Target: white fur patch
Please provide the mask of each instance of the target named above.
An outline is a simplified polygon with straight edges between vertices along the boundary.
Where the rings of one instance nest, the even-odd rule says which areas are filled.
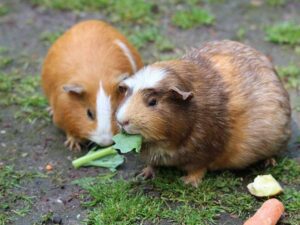
[[[119,108],[116,115],[117,121],[122,122],[127,119],[126,118],[126,114],[127,108],[130,104],[133,95],[139,91],[140,90],[151,88],[154,88],[160,81],[166,77],[166,71],[162,69],[153,67],[151,66],[147,66],[139,71],[134,75],[126,79],[124,82],[132,91],[132,95],[128,97],[125,101]]]
[[[132,89],[133,93],[137,92],[139,90],[143,89],[154,88],[159,82],[165,78],[167,73],[164,69],[158,68],[151,66],[147,66],[137,72],[134,76],[130,77],[124,81],[127,86],[131,89]]]
[[[123,42],[118,39],[113,42],[118,45],[121,49],[126,57],[127,57],[129,61],[133,72],[135,73],[137,70],[137,66],[135,62],[134,58],[131,52],[127,46]]]
[[[97,127],[95,131],[91,133],[90,138],[90,140],[100,145],[105,146],[109,145],[113,143],[112,139],[111,122],[111,105],[110,96],[107,95],[102,85],[102,83],[100,80],[99,89],[99,90],[97,94],[96,103],[96,105]]]
[[[119,123],[124,123],[122,122],[126,121],[126,111],[130,101],[130,96],[129,99],[128,97],[122,105],[121,105],[117,111],[116,116],[116,118]]]

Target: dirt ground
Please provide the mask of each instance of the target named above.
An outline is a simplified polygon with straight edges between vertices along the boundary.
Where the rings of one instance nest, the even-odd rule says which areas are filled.
[[[70,183],[74,180],[107,172],[105,169],[93,168],[83,168],[76,171],[71,164],[71,160],[80,155],[68,151],[63,144],[65,137],[52,123],[46,120],[36,120],[30,123],[23,119],[16,119],[15,114],[22,106],[12,104],[8,105],[0,105],[0,166],[7,165],[13,165],[16,170],[45,173],[47,177],[36,176],[19,188],[29,196],[34,196],[32,205],[25,216],[16,216],[12,224],[23,225],[38,223],[48,212],[53,212],[53,216],[60,224],[80,224],[86,213],[86,209],[81,206],[80,197],[83,191],[77,186]],[[226,4],[214,4],[209,8],[217,17],[217,21],[213,27],[201,27],[183,31],[171,25],[167,19],[162,19],[161,24],[163,33],[171,40],[175,47],[174,53],[179,54],[187,48],[198,45],[208,40],[225,39],[236,39],[237,30],[241,27],[245,27],[247,31],[242,41],[260,50],[272,58],[275,64],[281,66],[292,64],[300,65],[300,55],[295,53],[292,47],[273,44],[265,41],[263,29],[264,25],[270,24],[275,21],[286,20],[292,18],[300,24],[300,2],[294,2],[279,8],[273,7],[248,7],[249,1],[226,1]],[[40,73],[41,64],[49,46],[40,37],[46,32],[55,32],[64,30],[79,21],[86,19],[106,19],[101,11],[93,12],[80,12],[60,11],[31,5],[29,1],[13,0],[0,0],[0,3],[7,4],[10,12],[0,18],[0,46],[8,49],[7,55],[14,59],[10,67],[1,69],[4,73],[10,70],[17,70],[21,75],[28,76]],[[289,89],[293,110],[293,137],[290,144],[288,154],[300,163],[300,154],[299,147],[294,142],[299,137],[300,115],[299,111],[300,99],[300,93],[295,89]],[[118,171],[118,176],[128,178],[132,177],[142,166],[137,156],[129,155],[126,163]],[[220,219],[218,224],[242,224],[241,220],[224,215]],[[154,62],[156,57],[152,52],[142,48],[141,52],[146,62]],[[44,169],[47,164],[53,165],[53,170],[48,172]],[[1,99],[6,97],[2,94]]]

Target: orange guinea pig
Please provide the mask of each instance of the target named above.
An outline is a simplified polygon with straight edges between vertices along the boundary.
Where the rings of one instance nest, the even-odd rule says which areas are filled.
[[[264,55],[250,47],[237,42],[229,41],[217,41],[208,43],[187,53],[182,59],[155,63],[144,68],[120,83],[120,88],[125,93],[125,97],[116,114],[117,121],[128,134],[141,134],[144,139],[141,154],[148,166],[141,174],[145,177],[150,177],[154,175],[153,168],[159,166],[175,166],[187,172],[187,176],[183,178],[185,183],[197,186],[207,170],[234,169],[244,168],[260,160],[269,158],[285,148],[291,132],[290,128],[291,112],[288,93],[281,84],[271,63]]]
[[[67,138],[65,144],[69,149],[80,150],[80,143],[85,140],[89,140],[103,146],[112,144],[112,136],[119,131],[114,118],[115,111],[123,96],[117,91],[118,83],[125,77],[134,73],[143,66],[141,58],[136,50],[128,41],[128,40],[113,27],[101,21],[91,20],[77,24],[64,33],[53,45],[50,49],[45,59],[42,70],[42,85],[44,92],[48,99],[50,106],[50,110],[53,116],[53,122],[60,128],[66,132]]]

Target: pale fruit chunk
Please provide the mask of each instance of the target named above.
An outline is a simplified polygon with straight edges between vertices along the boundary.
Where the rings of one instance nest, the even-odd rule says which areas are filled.
[[[255,196],[260,197],[264,197],[273,196],[278,194],[282,192],[283,190],[279,183],[278,183],[272,175],[258,175],[254,180],[254,182],[247,185],[247,187],[250,193]]]

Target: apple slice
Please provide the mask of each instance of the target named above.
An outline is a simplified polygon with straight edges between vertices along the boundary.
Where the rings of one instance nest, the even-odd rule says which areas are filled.
[[[247,187],[250,193],[255,196],[258,197],[267,197],[276,195],[281,193],[283,190],[279,183],[278,183],[272,175],[258,175],[254,180],[254,182],[247,185]]]

